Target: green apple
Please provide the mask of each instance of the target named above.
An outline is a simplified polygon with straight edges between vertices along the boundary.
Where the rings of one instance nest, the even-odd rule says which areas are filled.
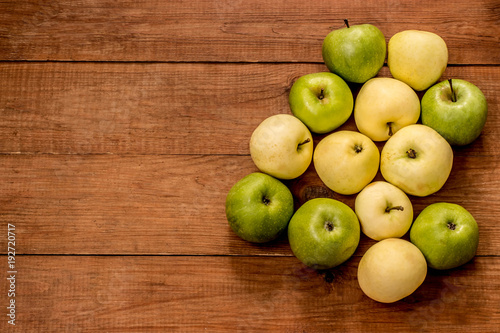
[[[467,81],[459,79],[450,80],[441,82],[431,87],[424,95],[422,99],[422,123],[433,128],[439,133],[452,145],[462,146],[471,143],[479,137],[486,121],[488,108],[486,98],[480,89],[473,84]]]
[[[366,186],[357,196],[355,200],[355,210],[361,225],[362,232],[367,236],[377,241],[389,238],[398,238],[403,236],[409,230],[413,220],[413,209],[411,201],[405,193],[397,187],[389,183],[382,181],[376,181]]]
[[[288,114],[278,114],[269,117],[262,121],[253,132],[250,141],[250,149],[251,157],[256,166],[263,172],[280,179],[293,179],[298,177],[306,171],[312,160],[313,148],[313,138],[308,128],[297,118]]]
[[[408,194],[422,197],[427,196],[436,192],[443,186],[450,175],[453,163],[453,152],[451,147],[447,141],[438,133],[430,127],[419,124],[414,124],[402,128],[387,141],[382,149],[380,169],[385,180],[400,188]]]
[[[330,71],[340,76],[347,81],[357,83],[364,83],[369,79],[377,75],[384,63],[386,55],[386,41],[382,32],[376,26],[369,24],[364,24],[350,26],[345,19],[346,27],[332,31],[325,38],[322,45],[322,54],[324,62]]]
[[[463,207],[459,205],[450,203],[439,202],[429,205],[419,214],[410,230],[410,241],[417,246],[425,256],[429,267],[436,269],[442,270],[454,268],[463,265],[472,259],[475,255],[477,250],[479,239],[478,225],[473,216]]]
[[[256,172],[248,175],[237,182],[230,190],[226,198],[226,216],[231,229],[240,237],[245,240],[250,242],[261,243],[268,242],[277,238],[287,227],[294,210],[294,204],[293,197],[289,189],[280,181],[266,174]]]
[[[326,72],[321,72],[304,75],[295,81],[290,91],[289,98],[289,103],[292,113],[304,123],[312,132],[319,133],[326,133],[334,130],[346,122],[352,113],[354,100],[352,93],[346,82],[340,77],[332,73]]]
[[[368,80],[361,88],[357,96],[354,111],[354,117],[358,130],[369,137],[374,141],[385,141],[388,139],[401,128],[417,122],[420,116],[420,102],[419,98],[413,89],[403,82],[392,78],[385,78],[379,77]]]
[[[328,269],[339,265],[351,257],[354,253],[359,243],[360,235],[360,229],[358,220],[353,210],[345,204],[339,201],[328,198],[316,198],[306,202],[295,212],[290,221],[288,228],[288,237],[291,248],[295,256],[306,265],[315,269]]]
[[[444,72],[447,66],[448,58],[448,50],[445,41],[438,35],[431,32],[416,30],[406,30],[397,33],[390,38],[388,45],[388,66],[393,77],[406,83],[414,89],[418,91],[422,91],[426,89],[436,82]]]
[[[398,238],[387,238],[371,246],[365,253],[359,262],[357,275],[359,284],[363,292],[369,297],[379,302],[386,303],[391,303],[402,299],[413,293],[423,282],[427,274],[427,264],[425,258],[419,249],[411,243],[405,240]]]
[[[318,175],[325,185],[335,192],[346,195],[354,194],[360,191],[376,176],[379,166],[380,154],[378,148],[370,138],[358,132],[352,131],[339,131],[331,134],[321,140],[315,149],[313,158],[314,162],[314,166]]]

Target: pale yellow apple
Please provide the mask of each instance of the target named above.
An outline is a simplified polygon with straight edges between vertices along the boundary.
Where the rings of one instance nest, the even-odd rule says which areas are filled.
[[[358,130],[369,137],[374,141],[385,141],[388,139],[401,128],[417,122],[420,116],[420,102],[419,98],[413,89],[404,82],[391,78],[385,78],[379,77],[371,79],[364,84],[360,90],[355,101],[354,116]]]
[[[413,219],[413,209],[411,201],[405,193],[397,187],[387,182],[381,181],[377,181],[366,186],[357,196],[355,200],[355,210],[361,225],[362,232],[367,236],[375,240],[380,240],[388,238],[397,238],[401,237],[410,229]]]
[[[312,161],[313,149],[313,138],[308,128],[297,118],[288,114],[278,114],[269,117],[260,123],[258,127],[253,131],[250,141],[250,149],[251,157],[257,167],[263,172],[280,179],[290,179],[297,178],[305,172]]]
[[[438,80],[444,72],[447,66],[448,58],[448,50],[445,41],[438,35],[431,32],[416,30],[406,30],[398,33],[391,37],[388,44],[388,66],[393,77],[406,83],[416,90],[419,91],[425,90]]]
[[[433,129],[427,126],[419,124],[415,124],[404,127],[391,137],[385,144],[381,153],[381,161],[380,170],[385,180],[400,188],[408,194],[423,197],[437,192],[446,182],[450,174],[453,163],[453,150],[447,141],[437,132]]]
[[[379,302],[386,303],[391,303],[402,299],[413,293],[424,281],[427,273],[427,266],[426,259],[418,248],[408,241],[398,238],[388,238],[377,243],[370,247],[363,256],[359,263],[358,270],[358,282],[363,292],[369,297]]]
[[[339,131],[331,134],[321,140],[315,149],[313,159],[315,168],[318,175],[325,185],[335,192],[346,195],[355,194],[362,190],[375,176],[378,170],[380,157],[379,150],[372,140],[366,136],[358,132],[352,131]]]

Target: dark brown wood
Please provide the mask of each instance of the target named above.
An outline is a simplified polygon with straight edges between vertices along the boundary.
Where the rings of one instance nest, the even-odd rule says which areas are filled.
[[[295,258],[248,257],[95,257],[23,256],[19,260],[19,270],[23,272],[18,281],[19,295],[17,305],[20,316],[17,331],[31,332],[35,331],[52,332],[76,331],[97,332],[187,331],[232,332],[242,331],[261,332],[364,332],[368,331],[431,332],[438,330],[449,332],[496,332],[499,320],[500,261],[498,257],[480,257],[459,269],[443,272],[429,271],[425,281],[414,294],[397,303],[383,304],[372,301],[361,292],[356,277],[359,258],[353,258],[335,269],[319,272],[305,267]]]
[[[431,0],[415,1],[357,1],[347,0],[306,2],[297,0],[289,1],[263,1],[259,2],[235,0],[187,1],[82,1],[56,0],[52,1],[34,0],[25,1],[5,0],[0,3],[0,60],[129,61],[163,61],[186,62],[194,61],[225,62],[322,62],[321,45],[324,38],[330,31],[343,25],[343,19],[348,18],[352,24],[370,23],[379,27],[387,39],[402,30],[413,29],[431,31],[441,35],[449,47],[451,64],[500,64],[499,40],[500,30],[498,11],[500,7],[497,0],[467,1],[463,0],[444,3]]]
[[[289,89],[295,80],[302,75],[327,70],[323,64],[140,64],[84,63],[76,65],[72,63],[2,63],[0,69],[0,152],[7,153],[101,154],[105,153],[128,154],[248,154],[249,136],[263,119],[277,113],[290,113],[288,102]],[[500,81],[500,66],[460,66],[447,68],[442,78],[461,78],[476,84],[484,93],[488,100],[490,112],[482,137],[468,147],[459,149],[457,153],[481,155],[497,154],[496,143],[500,133],[500,115],[497,111],[500,103],[497,86]],[[356,130],[353,116],[342,129]],[[388,68],[384,67],[379,76],[390,76]],[[359,85],[351,85],[354,96],[359,90]]]

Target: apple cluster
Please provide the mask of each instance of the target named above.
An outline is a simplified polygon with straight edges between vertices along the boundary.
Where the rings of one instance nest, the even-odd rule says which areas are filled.
[[[473,216],[464,208],[456,204],[442,202],[428,205],[413,222],[413,207],[408,195],[423,197],[439,191],[447,181],[453,166],[453,146],[467,145],[479,137],[486,121],[487,101],[481,90],[471,83],[460,79],[447,80],[437,83],[447,67],[448,49],[443,39],[435,33],[415,30],[402,31],[391,37],[387,46],[384,34],[375,26],[368,24],[350,26],[346,19],[345,27],[329,32],[322,45],[323,60],[329,71],[304,75],[294,82],[289,95],[290,114],[277,114],[263,120],[253,132],[249,142],[251,158],[260,171],[247,175],[232,187],[226,198],[226,216],[232,230],[244,240],[260,243],[271,241],[287,230],[291,250],[300,261],[314,269],[328,269],[341,264],[352,256],[359,245],[361,232],[378,242],[369,248],[361,259],[358,268],[358,282],[364,294],[380,302],[395,302],[413,293],[424,281],[428,267],[436,269],[450,269],[464,264],[474,257],[478,246],[478,226]],[[281,180],[299,178],[312,163],[322,183],[334,192],[345,195],[356,195],[354,210],[338,200],[323,198],[310,199],[294,212],[294,197]],[[357,131],[337,130],[353,113]],[[392,77],[376,77],[386,60]],[[348,82],[362,84],[355,101]],[[312,133],[326,134],[315,148]],[[379,169],[384,181],[373,181]],[[421,101],[415,91],[425,91]],[[374,142],[384,142],[381,152]],[[401,239],[409,230],[410,241]]]

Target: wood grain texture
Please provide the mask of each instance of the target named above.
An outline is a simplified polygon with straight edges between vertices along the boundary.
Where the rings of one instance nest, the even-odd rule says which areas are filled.
[[[388,304],[377,303],[365,296],[359,288],[356,275],[359,258],[353,258],[337,268],[321,272],[306,268],[295,258],[245,257],[82,257],[21,256],[18,266],[23,273],[17,284],[21,292],[17,300],[18,309],[23,314],[15,331],[34,332],[142,332],[146,331],[219,332],[364,332],[368,331],[431,332],[438,330],[449,332],[495,332],[500,318],[499,304],[500,300],[500,259],[496,257],[479,257],[462,268],[444,272],[429,271],[425,281],[416,292],[398,303]]]
[[[302,75],[327,70],[324,65],[316,64],[173,64],[47,63],[0,63],[0,153],[96,154],[108,153],[123,154],[249,154],[248,144],[251,133],[265,117],[280,113],[290,113],[288,102],[289,91],[294,81]],[[442,78],[461,78],[476,84],[484,93],[489,104],[489,116],[482,136],[470,146],[458,149],[456,153],[482,155],[497,155],[496,142],[500,134],[500,102],[497,85],[500,80],[500,66],[460,66],[447,68]],[[353,117],[341,128],[356,130]],[[390,76],[389,70],[384,66],[379,76]],[[351,85],[354,96],[359,90],[359,85]]]
[[[500,232],[497,227],[500,210],[500,155],[496,147],[500,132],[499,92],[500,72],[500,2],[496,0],[438,2],[382,0],[259,1],[225,0],[176,1],[86,0],[0,0],[0,230],[0,258],[3,262],[1,305],[6,306],[7,223],[16,225],[16,328],[7,324],[6,307],[1,313],[0,332],[382,332],[497,332],[500,324]],[[411,28],[437,32],[448,43],[450,65],[441,79],[460,78],[476,84],[486,95],[489,105],[488,120],[480,138],[466,147],[456,149],[453,170],[443,189],[427,198],[411,197],[416,215],[430,203],[444,201],[460,204],[469,210],[479,223],[480,243],[476,258],[462,267],[444,272],[430,271],[425,282],[414,294],[395,304],[379,304],[366,297],[359,288],[356,276],[360,258],[374,242],[363,235],[355,255],[339,267],[321,272],[307,268],[292,255],[285,235],[267,245],[254,245],[240,239],[229,229],[223,209],[227,192],[242,177],[257,170],[249,155],[248,142],[253,129],[267,116],[289,112],[288,93],[295,79],[305,74],[327,70],[321,59],[321,43],[328,32],[341,26],[345,17],[353,24],[372,23],[381,29],[387,40],[397,32]],[[301,178],[285,182],[294,195],[296,207],[317,196],[339,199],[354,208],[355,196],[341,196],[324,187],[312,165]],[[357,130],[352,116],[341,129]],[[379,76],[391,76],[385,66]],[[355,97],[360,85],[350,85]],[[315,145],[324,137],[316,135]]]
[[[447,5],[432,0],[414,1],[397,1],[393,0],[375,1],[343,0],[333,1],[323,0],[312,3],[296,0],[265,1],[261,2],[236,0],[172,1],[115,1],[111,0],[101,1],[85,0],[76,2],[67,0],[44,1],[40,0],[19,1],[15,0],[0,1],[0,60],[134,61],[161,61],[184,62],[198,61],[233,62],[321,62],[321,45],[324,38],[331,30],[342,26],[344,18],[349,18],[352,24],[370,23],[379,27],[387,39],[399,31],[413,29],[432,31],[441,35],[449,46],[451,64],[500,64],[499,40],[500,32],[500,5],[497,0],[468,1],[460,0]]]
[[[238,238],[228,226],[224,212],[226,192],[242,177],[257,170],[249,156],[180,155],[170,156],[62,155],[1,155],[0,173],[5,181],[0,182],[0,213],[2,229],[10,222],[16,225],[20,239],[17,252],[27,254],[161,254],[184,255],[292,255],[285,235],[275,242],[264,245],[253,245]],[[456,156],[452,172],[445,186],[436,194],[423,198],[412,197],[416,217],[421,210],[431,203],[443,201],[461,204],[472,213],[480,225],[480,240],[478,255],[500,255],[500,232],[497,226],[497,218],[500,214],[498,189],[500,185],[500,162],[496,156]],[[286,182],[294,195],[297,207],[306,201],[316,197],[329,197],[337,199],[354,208],[355,195],[345,196],[337,194],[325,187],[311,166],[303,176],[295,180]],[[364,237],[356,255],[364,252],[373,242]],[[6,248],[6,238],[0,238],[2,253]],[[379,172],[375,179],[383,180]]]

